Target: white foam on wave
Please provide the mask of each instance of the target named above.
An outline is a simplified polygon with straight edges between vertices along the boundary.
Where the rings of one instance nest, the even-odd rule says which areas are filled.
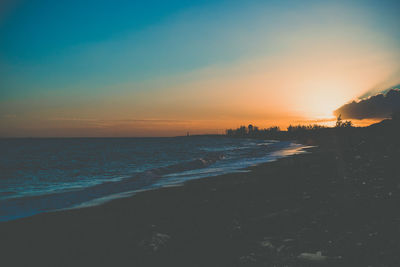
[[[8,220],[20,217],[30,216],[37,213],[61,210],[79,209],[101,205],[110,201],[117,199],[130,197],[139,192],[153,190],[164,187],[176,187],[183,186],[184,182],[191,180],[217,176],[230,173],[245,172],[249,172],[249,167],[276,160],[280,158],[303,153],[309,153],[306,149],[311,147],[285,141],[283,142],[271,140],[244,141],[238,140],[241,145],[238,150],[238,145],[223,146],[225,147],[216,153],[200,154],[200,157],[187,161],[182,161],[169,165],[162,166],[155,169],[147,170],[140,172],[135,172],[141,175],[136,177],[121,175],[112,177],[111,179],[103,179],[100,185],[98,179],[79,181],[71,183],[59,183],[54,185],[48,186],[48,190],[51,194],[46,194],[40,195],[41,199],[27,200],[25,206],[20,203],[18,199],[13,201],[8,202],[9,206],[0,208],[0,220]],[[64,190],[58,190],[60,186]],[[48,198],[43,202],[42,198]],[[118,191],[127,190],[129,191],[118,192]],[[218,153],[223,150],[225,153]],[[187,152],[190,150],[181,150]]]
[[[102,197],[93,199],[67,208],[59,209],[59,211],[64,210],[78,209],[91,207],[101,205],[108,202],[112,200],[123,198],[127,198],[132,196],[138,192],[138,190],[133,190],[135,191],[131,191],[125,192],[109,195]]]

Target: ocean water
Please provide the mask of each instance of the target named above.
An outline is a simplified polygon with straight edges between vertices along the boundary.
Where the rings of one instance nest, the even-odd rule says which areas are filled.
[[[0,222],[33,215],[38,213],[71,208],[76,208],[100,204],[111,199],[131,195],[137,192],[161,187],[178,185],[185,181],[234,172],[244,171],[244,168],[290,155],[304,152],[304,146],[284,141],[243,139],[220,137],[199,136],[199,137],[149,138],[82,138],[48,139],[0,139]]]

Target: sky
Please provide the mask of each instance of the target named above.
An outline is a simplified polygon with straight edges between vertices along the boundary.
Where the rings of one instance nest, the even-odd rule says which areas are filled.
[[[224,129],[252,123],[262,127],[277,125],[283,128],[290,124],[332,121],[334,109],[352,100],[372,95],[400,83],[400,2],[387,0],[333,1],[294,0],[248,1],[155,1],[151,0],[143,1],[46,1],[2,0],[0,4],[0,137],[154,136],[167,136],[208,133],[223,133]]]

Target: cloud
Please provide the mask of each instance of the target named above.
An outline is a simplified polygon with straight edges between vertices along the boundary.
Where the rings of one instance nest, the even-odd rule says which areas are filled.
[[[343,119],[355,119],[378,118],[386,118],[390,116],[393,112],[400,110],[400,89],[391,89],[370,97],[357,102],[355,101],[344,105],[334,111],[334,115],[337,116],[341,114]]]

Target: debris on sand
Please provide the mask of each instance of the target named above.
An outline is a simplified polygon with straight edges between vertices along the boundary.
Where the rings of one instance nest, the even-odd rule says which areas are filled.
[[[154,252],[156,252],[161,248],[165,246],[170,237],[169,235],[160,233],[154,232],[150,238],[143,240],[140,244],[147,250]]]
[[[250,253],[250,254],[243,256],[240,257],[239,260],[242,264],[248,264],[257,262],[255,253]]]
[[[342,258],[341,256],[333,257],[329,257],[324,255],[323,256],[321,251],[317,251],[316,253],[301,253],[297,258],[301,261],[311,263],[320,264],[324,264],[330,262],[336,262],[342,260]]]
[[[321,251],[319,251],[315,253],[301,253],[298,257],[299,260],[311,262],[326,262],[328,258],[327,256],[323,256]]]
[[[272,249],[276,248],[275,247],[269,240],[265,240],[261,242],[260,241],[260,245],[265,248]]]

